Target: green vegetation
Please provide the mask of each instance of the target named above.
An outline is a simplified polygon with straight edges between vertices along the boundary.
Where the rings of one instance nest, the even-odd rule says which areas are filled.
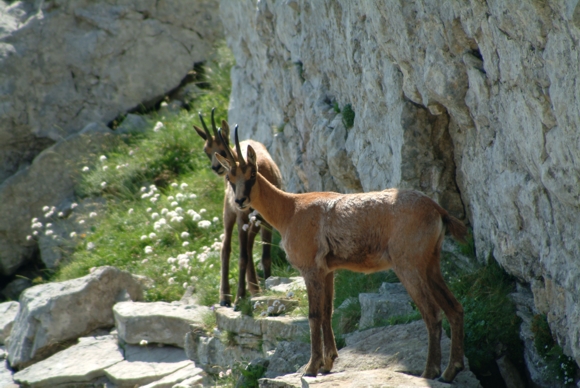
[[[531,329],[534,335],[534,344],[538,353],[544,358],[547,366],[547,373],[549,377],[558,381],[566,385],[570,385],[574,383],[574,378],[576,375],[578,367],[574,359],[564,354],[562,349],[553,339],[547,319],[545,315],[538,314],[533,317]]]
[[[349,333],[358,329],[358,325],[361,315],[361,307],[358,298],[359,293],[370,293],[377,292],[380,286],[384,282],[397,282],[398,280],[393,271],[379,272],[371,274],[365,274],[353,272],[346,270],[340,270],[335,272],[335,293],[334,306],[335,310],[332,323],[337,343],[339,349],[345,346],[343,335]],[[350,300],[344,308],[338,308],[348,299]]]
[[[106,205],[100,210],[86,214],[75,208],[78,230],[70,230],[71,253],[50,280],[58,281],[84,276],[94,267],[108,265],[149,277],[154,282],[145,295],[148,301],[172,301],[180,298],[188,286],[194,285],[199,303],[210,305],[218,300],[222,224],[223,180],[211,172],[206,156],[202,153],[203,141],[192,129],[192,124],[198,122],[197,111],[208,113],[216,106],[216,119],[221,120],[227,113],[230,90],[229,70],[233,63],[233,57],[224,45],[218,48],[218,61],[206,66],[203,92],[190,104],[191,110],[177,113],[153,113],[150,118],[156,129],[142,133],[132,133],[119,136],[117,142],[103,155],[88,155],[81,179],[77,186],[77,195],[81,200],[99,197],[106,199]],[[230,268],[230,283],[237,284],[237,266],[234,259]],[[231,257],[237,257],[238,244],[234,244]]]
[[[335,113],[340,113],[341,111],[339,105],[337,101],[336,100],[333,104],[333,109]]]
[[[346,104],[343,108],[341,112],[342,112],[342,118],[344,126],[348,129],[352,128],[354,124],[355,114],[351,104]]]
[[[487,265],[468,273],[459,271],[451,260],[444,261],[442,266],[447,283],[452,291],[464,308],[465,350],[471,369],[478,375],[484,375],[494,368],[495,360],[497,356],[496,349],[503,348],[507,357],[516,365],[523,365],[523,346],[519,338],[519,329],[521,321],[515,312],[515,307],[508,295],[514,291],[515,285],[515,280],[504,272],[497,262],[490,256]],[[444,327],[449,335],[449,322],[444,321]]]
[[[241,388],[253,388],[259,386],[258,381],[260,378],[264,377],[267,368],[261,364],[254,364],[250,363],[244,368],[240,366],[238,368],[240,375],[241,373],[242,378],[238,380],[236,387]]]

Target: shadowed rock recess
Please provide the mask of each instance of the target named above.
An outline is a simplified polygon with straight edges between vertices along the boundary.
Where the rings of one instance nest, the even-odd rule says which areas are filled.
[[[221,14],[229,45],[235,54],[236,65],[232,71],[233,90],[230,101],[229,122],[238,123],[242,137],[256,139],[267,144],[281,170],[288,191],[334,190],[344,192],[378,190],[390,187],[412,187],[426,192],[459,217],[466,216],[472,227],[479,260],[485,260],[491,253],[506,271],[518,278],[521,286],[533,293],[533,314],[546,314],[552,332],[566,353],[580,362],[580,289],[580,261],[576,260],[580,247],[580,116],[578,112],[580,9],[576,4],[551,1],[540,2],[350,1],[225,1],[221,1]],[[343,118],[349,105],[355,114],[352,126]]]

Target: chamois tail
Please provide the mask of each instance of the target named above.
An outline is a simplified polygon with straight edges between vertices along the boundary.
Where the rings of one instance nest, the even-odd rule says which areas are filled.
[[[452,236],[459,241],[463,243],[467,243],[466,239],[468,231],[466,227],[463,222],[447,213],[442,214],[442,220],[447,227]]]

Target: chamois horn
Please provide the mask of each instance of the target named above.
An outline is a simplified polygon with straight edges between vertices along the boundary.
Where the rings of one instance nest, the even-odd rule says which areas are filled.
[[[203,116],[201,112],[198,112],[199,117],[205,133],[206,133],[208,141],[211,143],[212,136],[211,135],[203,119]],[[213,111],[212,112],[213,114]]]
[[[236,167],[236,159],[233,155],[228,144],[224,139],[221,132],[221,128],[217,130],[217,135],[220,140],[225,146],[226,153],[227,157],[229,160],[232,167]]]
[[[213,107],[211,113],[211,119],[212,129],[216,138],[218,137],[218,134],[216,126],[214,117],[215,107]],[[226,145],[228,144],[224,142],[223,144]]]
[[[238,159],[240,164],[240,167],[245,167],[246,163],[243,156],[240,145],[238,135],[238,125],[236,124],[234,131],[235,141],[236,151],[238,155]]]

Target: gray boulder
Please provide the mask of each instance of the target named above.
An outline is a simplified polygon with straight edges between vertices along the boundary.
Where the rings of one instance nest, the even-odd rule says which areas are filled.
[[[20,303],[13,301],[10,302],[0,303],[0,345],[4,344],[5,340],[10,334],[12,327],[19,309]]]
[[[302,342],[293,342],[281,341],[276,347],[269,359],[269,363],[267,371],[265,375],[266,378],[273,378],[284,375],[297,372],[300,368],[308,362],[310,357],[310,344]]]
[[[88,0],[0,2],[0,130],[0,218],[0,274],[10,275],[32,254],[33,244],[24,240],[28,233],[24,229],[33,217],[38,217],[43,205],[56,206],[70,193],[71,170],[66,165],[68,161],[89,153],[70,143],[65,149],[73,154],[68,159],[62,155],[44,155],[41,161],[35,161],[35,174],[27,168],[48,147],[80,131],[93,121],[103,124],[113,121],[118,115],[141,105],[150,106],[179,85],[195,63],[206,60],[212,51],[214,43],[223,36],[217,0],[169,0],[164,2],[132,0],[109,2]]]
[[[64,344],[99,328],[111,328],[114,324],[112,308],[119,298],[126,299],[128,294],[132,300],[138,301],[143,299],[143,288],[139,280],[127,272],[111,267],[100,267],[87,276],[63,282],[39,285],[25,290],[20,299],[21,308],[17,316],[10,336],[7,342],[8,360],[13,368],[20,369],[54,354]]]
[[[96,154],[112,140],[113,132],[103,124],[91,123],[78,133],[71,135],[40,153],[28,167],[24,168],[0,184],[0,217],[0,252],[0,273],[11,274],[26,260],[35,249],[37,244],[35,239],[27,240],[27,236],[32,234],[31,219],[35,217],[44,224],[48,221],[56,218],[56,214],[48,216],[48,212],[42,210],[44,206],[55,207],[64,202],[70,203],[74,195],[74,183],[79,177],[83,163],[86,163],[88,155]],[[46,230],[41,230],[39,241],[47,268],[54,268],[60,258],[58,250],[54,251],[50,248],[55,247],[52,237],[45,236]]]
[[[383,283],[380,288],[378,294],[366,293],[359,294],[359,300],[361,307],[361,316],[358,329],[363,330],[378,325],[384,324],[387,319],[397,316],[406,315],[410,314],[414,311],[411,305],[412,301],[402,283]]]
[[[20,386],[14,382],[13,377],[13,372],[11,371],[7,362],[3,357],[0,357],[0,387],[5,388],[17,388]]]
[[[118,348],[116,339],[112,336],[107,336],[79,338],[78,343],[44,360],[34,364],[14,374],[14,380],[22,385],[36,388],[51,387],[68,384],[70,385],[88,383],[105,375],[105,369],[124,360],[122,351]]]
[[[177,302],[172,303],[160,302],[145,303],[133,302],[116,303],[113,309],[119,339],[130,344],[138,344],[143,340],[152,343],[171,345],[183,348],[185,336],[190,330],[190,326],[202,327],[204,314],[211,313],[209,307],[193,305],[183,305]]]

